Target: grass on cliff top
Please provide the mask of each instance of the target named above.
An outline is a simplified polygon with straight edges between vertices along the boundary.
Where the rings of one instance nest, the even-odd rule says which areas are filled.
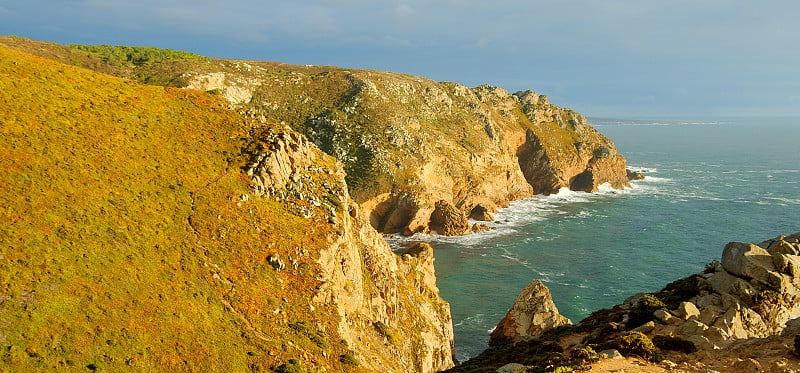
[[[326,306],[311,312],[306,305],[313,292],[313,270],[275,272],[266,261],[267,255],[295,256],[300,264],[313,263],[315,252],[326,243],[327,230],[285,211],[286,207],[273,201],[256,199],[241,203],[238,197],[247,191],[238,170],[239,152],[247,140],[247,128],[242,117],[220,107],[227,104],[209,95],[196,92],[140,85],[0,47],[0,205],[0,314],[0,371],[50,371],[61,369],[168,371],[220,371],[269,370],[294,357],[310,367],[323,366],[330,370],[343,369],[335,357],[348,352],[335,335],[336,315]],[[290,329],[289,323],[303,321],[330,339],[324,346]],[[306,258],[297,255],[303,247],[311,252]]]
[[[88,52],[100,58],[107,63],[114,66],[134,65],[135,66],[150,65],[170,60],[183,59],[206,61],[208,58],[193,53],[168,49],[149,47],[114,46],[108,45],[92,45],[70,44],[70,48]]]

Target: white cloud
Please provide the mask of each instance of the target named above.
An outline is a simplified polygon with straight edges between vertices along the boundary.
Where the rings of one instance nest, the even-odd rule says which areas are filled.
[[[401,4],[393,10],[393,15],[396,22],[402,25],[410,23],[417,17],[418,12],[406,4]]]

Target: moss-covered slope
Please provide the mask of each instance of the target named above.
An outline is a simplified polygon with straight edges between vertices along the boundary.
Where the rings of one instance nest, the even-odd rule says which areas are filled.
[[[356,263],[341,261],[341,273],[365,279],[367,291],[352,296],[358,301],[382,305],[376,292],[368,280],[375,274],[396,279],[395,296],[410,304],[424,303],[415,283],[399,280],[412,272],[400,272],[388,247],[359,241],[353,230],[362,226],[348,221],[349,200],[339,164],[316,149],[303,177],[316,182],[305,193],[321,200],[334,193],[344,199],[334,211],[299,198],[248,198],[248,177],[243,170],[253,150],[265,141],[261,134],[284,131],[227,109],[227,102],[201,92],[142,85],[0,47],[0,243],[0,371],[52,371],[57,369],[130,371],[258,371],[300,369],[336,371],[434,368],[433,362],[413,362],[432,343],[451,348],[443,326],[420,315],[420,311],[392,305],[394,320],[382,320],[361,308],[349,311],[319,295],[331,276],[322,259],[330,256],[331,246],[346,236]],[[383,349],[359,349],[347,340],[386,340],[368,318],[405,342]],[[394,268],[378,267],[361,259],[364,253],[378,253],[395,262]],[[412,337],[420,331],[439,336],[425,344]],[[365,327],[348,327],[344,319],[359,316]],[[436,295],[425,295],[434,304],[447,306]],[[438,320],[449,323],[449,313],[444,307]],[[447,365],[449,348],[437,363]]]

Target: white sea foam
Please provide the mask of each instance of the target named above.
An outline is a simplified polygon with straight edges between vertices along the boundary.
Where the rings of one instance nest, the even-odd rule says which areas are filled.
[[[573,191],[566,187],[562,187],[555,193],[548,195],[539,195],[509,202],[509,207],[500,209],[495,213],[493,222],[486,222],[469,220],[469,224],[484,224],[494,229],[488,231],[458,236],[444,236],[437,234],[417,234],[386,239],[393,250],[399,250],[416,242],[425,242],[458,243],[464,245],[473,245],[489,241],[499,236],[511,234],[518,231],[514,228],[534,222],[546,220],[558,215],[564,215],[569,213],[559,210],[560,206],[570,204],[587,203],[598,198],[618,197],[628,195],[648,194],[656,190],[655,187],[634,182],[631,186],[620,189],[613,188],[608,182],[598,186],[598,191],[591,193],[580,191]],[[592,213],[588,211],[582,211],[569,216],[573,218],[584,218],[591,217]],[[662,182],[670,181],[672,179],[649,177],[639,181]],[[559,237],[551,237],[537,236],[536,241],[550,241]],[[648,169],[654,173],[656,169]]]
[[[645,167],[639,166],[627,165],[626,168],[634,172],[647,173],[653,173],[658,172],[657,168]]]
[[[648,182],[655,182],[659,183],[670,182],[674,180],[670,178],[665,178],[650,176],[645,176],[645,178],[644,179],[639,181]]]

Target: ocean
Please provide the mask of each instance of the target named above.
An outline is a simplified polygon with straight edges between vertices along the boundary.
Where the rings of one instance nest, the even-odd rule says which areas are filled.
[[[497,230],[459,237],[417,236],[390,240],[395,249],[419,241],[430,242],[434,248],[437,283],[442,297],[450,303],[455,333],[456,358],[462,362],[488,348],[489,333],[504,316],[521,290],[531,281],[539,279],[548,287],[560,312],[576,323],[594,311],[612,306],[639,292],[654,292],[673,281],[700,271],[713,260],[719,260],[725,244],[731,241],[755,242],[800,231],[800,119],[737,119],[702,121],[671,121],[590,119],[589,123],[613,140],[631,168],[642,172],[647,177],[622,190],[603,188],[597,193],[574,192],[564,189],[555,194],[515,201],[494,216],[503,224],[492,224]]]

